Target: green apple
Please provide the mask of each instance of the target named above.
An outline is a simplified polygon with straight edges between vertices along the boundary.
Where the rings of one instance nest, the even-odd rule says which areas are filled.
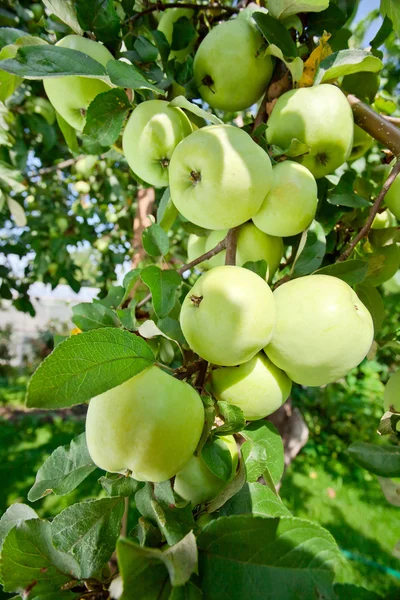
[[[354,123],[351,109],[345,95],[335,86],[328,84],[322,84],[312,87],[295,89],[285,93],[277,101],[268,120],[267,137],[268,142],[284,149],[290,146],[292,139],[297,139],[310,147],[310,152],[298,158],[301,163],[310,170],[314,177],[320,178],[333,172],[349,158],[353,144],[353,135]]]
[[[78,175],[84,178],[88,179],[93,173],[96,165],[99,161],[99,157],[95,155],[87,155],[75,162],[75,170]]]
[[[390,377],[385,387],[384,396],[384,407],[385,411],[400,412],[400,369],[397,369]]]
[[[396,274],[390,279],[383,284],[383,287],[385,294],[400,294],[400,270],[398,270]]]
[[[193,131],[190,121],[184,112],[179,107],[171,107],[167,101],[159,100],[149,100],[138,105],[131,114],[123,132],[123,151],[130,167],[135,174],[148,183],[157,187],[168,187],[169,175],[169,168],[171,157],[177,145]]]
[[[159,22],[157,29],[164,34],[170,46],[172,42],[174,24],[179,18],[186,17],[191,20],[195,11],[185,8],[168,8],[163,13]],[[196,34],[189,43],[187,47],[177,51],[170,50],[169,59],[175,58],[179,62],[184,62],[189,54],[191,53],[197,41],[198,35]]]
[[[273,295],[267,283],[252,271],[236,266],[221,266],[210,270],[199,278],[184,300],[181,309],[180,322],[183,333],[191,349],[206,360],[217,365],[232,366],[248,361],[268,343],[271,337],[275,323],[275,307]]]
[[[218,25],[209,32],[200,45],[196,53],[194,63],[194,75],[197,88],[203,100],[208,103],[211,107],[228,111],[240,111],[256,103],[264,93],[273,71],[273,61],[270,56],[264,56],[263,48],[266,44],[261,34],[254,25],[243,18],[238,18]]]
[[[391,279],[396,273],[400,266],[400,249],[397,243],[393,243],[388,245],[373,249],[372,253],[367,255],[368,261],[368,270],[365,282],[376,287]]]
[[[124,383],[92,399],[89,404],[86,422],[86,436],[88,449],[93,462],[100,468],[109,472],[123,473],[130,469],[133,478],[142,481],[158,482],[167,480],[176,474],[192,456],[200,439],[204,423],[204,411],[201,399],[193,387],[172,377],[153,365]]]
[[[89,105],[98,94],[110,90],[110,86],[104,81],[98,79],[80,76],[69,76],[65,77],[54,77],[48,78],[43,81],[45,91],[49,100],[55,109],[67,123],[77,130],[82,131],[84,127],[86,119],[86,112]],[[59,46],[79,51],[96,60],[105,67],[109,60],[113,60],[113,57],[106,47],[99,43],[77,35],[68,35],[57,42],[56,46]]]
[[[385,196],[385,201],[384,199],[385,204],[390,210],[396,218],[396,219],[400,221],[400,176],[397,175],[391,186]],[[386,178],[389,174],[389,170],[386,174]]]
[[[238,406],[242,409],[246,420],[255,420],[262,419],[276,411],[288,399],[291,389],[291,381],[284,371],[275,366],[264,353],[260,352],[249,361],[238,366],[232,367],[222,367],[212,371],[212,392],[219,401],[226,401]]]
[[[212,473],[204,461],[201,456],[193,456],[176,476],[174,483],[174,491],[179,494],[182,498],[196,505],[210,501],[220,493],[235,474],[238,462],[238,454],[236,441],[232,435],[218,438],[225,443],[231,453],[232,461],[232,471],[231,478],[225,482]]]
[[[365,154],[371,147],[374,141],[372,137],[365,131],[357,125],[354,125],[354,135],[353,144],[350,156],[348,160],[352,161],[356,160]]]
[[[301,232],[309,226],[315,215],[318,201],[317,192],[317,185],[314,177],[306,167],[293,161],[287,160],[277,164],[273,168],[273,174],[272,187],[266,196],[260,209],[253,218],[253,222],[261,230],[270,235],[277,236],[292,236]]]
[[[172,201],[183,216],[191,222],[207,229],[220,230],[237,226],[250,219],[259,209],[271,185],[272,179],[272,169],[269,157],[265,151],[253,141],[247,133],[237,127],[222,124],[205,127],[194,132],[186,138],[176,147],[170,163],[169,178]]]
[[[386,209],[376,215],[372,224],[371,229],[374,230],[380,230],[398,226],[397,225],[397,221],[394,215],[389,211],[391,210]]]
[[[188,239],[187,248],[188,262],[191,262],[206,252],[205,247],[207,236],[198,236],[195,234],[190,234]],[[209,264],[208,261],[205,261],[196,266],[203,268],[209,268]]]
[[[240,228],[237,238],[236,265],[243,266],[246,262],[253,261],[263,260],[267,261],[269,277],[271,279],[279,265],[283,255],[283,242],[281,238],[268,235],[259,230],[253,223],[246,223]],[[215,247],[220,241],[226,237],[228,230],[212,231],[208,236],[206,240],[205,247],[206,252]],[[211,268],[224,265],[226,253],[224,250],[207,261]]]
[[[312,275],[298,278],[283,284],[274,291],[277,313],[276,326],[270,343],[265,349],[266,354],[275,365],[284,370],[294,382],[307,386],[321,386],[332,382],[344,376],[364,359],[370,349],[374,334],[372,317],[350,286],[342,280],[328,275]]]

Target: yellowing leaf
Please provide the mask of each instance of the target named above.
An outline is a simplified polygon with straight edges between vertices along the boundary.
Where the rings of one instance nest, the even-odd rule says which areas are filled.
[[[304,64],[304,68],[303,73],[299,81],[299,87],[309,87],[313,85],[314,80],[319,64],[328,56],[333,53],[328,41],[332,34],[325,32],[320,39],[318,47],[314,49],[309,57]]]

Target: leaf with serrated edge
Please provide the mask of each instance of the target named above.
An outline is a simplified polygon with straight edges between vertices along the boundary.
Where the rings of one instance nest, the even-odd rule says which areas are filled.
[[[268,421],[257,421],[259,422],[250,423],[240,434],[247,440],[265,445],[267,453],[267,470],[274,485],[277,485],[282,476],[284,468],[284,456],[282,439],[279,433],[272,423]]]
[[[180,275],[174,270],[162,270],[158,267],[153,265],[143,269],[141,273],[141,279],[149,288],[152,294],[152,298],[154,309],[158,317],[161,318],[167,316],[174,306],[176,295],[176,291],[182,281]]]
[[[290,512],[279,497],[270,488],[260,483],[254,482],[252,483],[246,483],[237,494],[236,494],[221,507],[220,512],[220,516],[229,516],[233,514],[247,514],[251,513],[255,515],[268,516],[273,517],[290,515]]]
[[[30,380],[28,387],[26,403],[28,407],[53,408],[62,408],[85,402],[91,398],[123,383],[151,365],[155,359],[152,351],[146,342],[137,336],[115,328],[105,328],[86,332],[71,337],[60,343],[48,357],[43,361]]]
[[[83,31],[78,22],[74,8],[72,0],[43,0],[43,2],[50,12],[56,16],[62,21],[68,25],[75,33],[79,35],[83,35]]]

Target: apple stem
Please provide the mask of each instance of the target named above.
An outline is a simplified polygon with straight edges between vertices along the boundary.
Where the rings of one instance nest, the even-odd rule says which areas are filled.
[[[237,236],[239,228],[239,226],[234,228],[230,229],[226,237],[226,252],[225,265],[236,265]]]
[[[368,233],[384,199],[386,194],[390,188],[400,171],[400,158],[399,158],[393,168],[385,182],[380,192],[371,208],[367,219],[364,225],[356,236],[352,240],[344,251],[339,257],[336,262],[343,262],[349,257],[356,246]]]

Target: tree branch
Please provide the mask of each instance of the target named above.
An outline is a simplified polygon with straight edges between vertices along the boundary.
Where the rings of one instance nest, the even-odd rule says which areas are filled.
[[[386,194],[390,188],[400,171],[400,158],[396,163],[384,184],[371,209],[365,224],[345,250],[339,257],[336,262],[340,262],[344,261],[349,257],[353,250],[359,242],[362,239],[367,235],[377,214]]]
[[[253,128],[253,132],[263,123],[267,121],[268,115],[267,108],[268,104],[279,98],[284,93],[291,88],[290,81],[289,72],[282,61],[277,61],[273,74],[263,97],[254,121]]]
[[[237,238],[239,227],[234,228],[230,229],[225,239],[226,243],[226,252],[225,265],[236,265]]]
[[[383,116],[377,113],[366,104],[350,93],[347,97],[353,112],[355,123],[368,133],[375,139],[391,151],[396,157],[400,156],[400,132],[396,125]]]
[[[200,369],[205,361],[202,358],[191,363],[186,366],[182,366],[176,369],[174,374],[175,378],[182,380],[187,378],[201,370]]]
[[[219,10],[224,11],[231,15],[236,14],[241,10],[235,7],[227,6],[222,6],[218,4],[211,4],[207,5],[186,3],[178,3],[180,2],[164,4],[162,1],[155,3],[148,8],[134,15],[124,22],[133,24],[133,23],[142,17],[155,11],[164,11],[171,8],[187,8],[195,10]]]

